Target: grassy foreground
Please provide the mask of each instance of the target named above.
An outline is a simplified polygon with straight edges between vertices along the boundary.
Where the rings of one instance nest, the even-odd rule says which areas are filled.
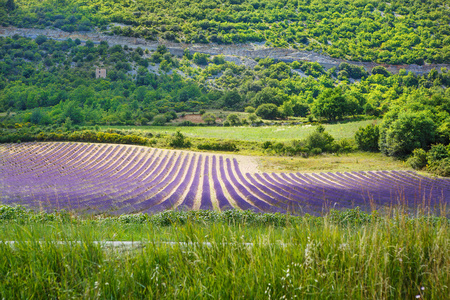
[[[77,217],[64,213],[46,214],[29,212],[21,208],[0,207],[0,297],[5,299],[22,298],[46,299],[51,298],[104,298],[237,299],[370,299],[445,299],[450,292],[450,240],[449,219],[442,217],[420,216],[408,216],[393,210],[389,216],[369,215],[356,210],[333,212],[323,217],[296,217],[270,214],[262,215],[239,211],[215,212],[167,212],[152,216],[138,215],[113,218],[103,217]],[[132,240],[141,242],[138,247],[122,248],[105,248],[93,241]],[[163,243],[166,241],[186,243]],[[13,245],[5,241],[16,241]]]

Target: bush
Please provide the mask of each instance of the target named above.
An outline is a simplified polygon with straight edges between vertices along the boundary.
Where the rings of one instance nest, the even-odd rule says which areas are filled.
[[[153,118],[153,122],[152,125],[157,126],[164,126],[167,120],[166,121],[166,116],[162,115],[158,115]]]
[[[428,170],[435,174],[439,176],[450,177],[450,158],[446,158],[444,159],[443,159],[434,163],[428,167]]]
[[[381,66],[377,66],[373,68],[371,72],[372,72],[373,75],[380,74],[386,77],[389,77],[390,75],[390,74],[386,69],[385,67]]]
[[[246,109],[244,110],[246,113],[250,113],[250,114],[255,112],[255,108],[252,106],[248,106],[244,108]]]
[[[372,125],[368,125],[365,127],[360,127],[356,133],[355,134],[355,140],[357,144],[359,149],[365,151],[372,151],[374,152],[379,151],[379,127],[375,125],[371,124]]]
[[[241,123],[240,120],[239,115],[234,113],[228,115],[226,121],[228,121],[231,126],[239,125]]]
[[[333,151],[334,153],[334,151],[342,153],[349,153],[354,151],[356,147],[355,144],[354,140],[344,138],[340,140],[335,142],[334,141]]]
[[[436,127],[434,121],[429,117],[427,112],[413,113],[409,112],[399,113],[397,118],[390,118],[386,116],[380,129],[380,141],[379,139],[380,150],[385,154],[391,156],[405,156],[410,154],[414,149],[419,148],[426,149],[434,140]]]
[[[202,120],[206,123],[210,125],[215,123],[216,119],[216,115],[212,113],[205,113],[203,114],[202,115]]]
[[[322,153],[323,152],[321,148],[312,148],[310,151],[311,155],[318,155]]]
[[[255,114],[263,119],[267,119],[271,120],[275,119],[278,115],[278,109],[276,105],[274,104],[268,103],[270,104],[261,104],[256,110]]]
[[[323,91],[314,101],[312,108],[312,113],[317,117],[322,117],[332,121],[340,119],[344,116],[352,114],[351,109],[350,103],[345,96],[341,88],[330,88]]]
[[[208,60],[209,56],[208,54],[200,53],[196,52],[195,54],[194,52],[193,59],[194,63],[198,64],[199,65],[206,65],[208,64]]]
[[[429,151],[427,152],[426,157],[428,164],[431,165],[438,161],[442,160],[449,157],[449,154],[447,149],[445,145],[441,144],[435,144],[437,145],[433,145]]]
[[[272,142],[268,141],[265,141],[262,145],[262,147],[263,149],[267,149],[271,147],[272,146]]]
[[[414,149],[413,154],[407,161],[407,164],[411,166],[413,169],[420,170],[427,166],[427,155],[426,151],[420,148],[417,149]]]
[[[306,142],[306,146],[310,149],[319,148],[326,152],[332,152],[334,139],[330,134],[324,131],[324,127],[320,125],[319,125],[314,132],[313,132],[307,136],[305,142]]]
[[[239,150],[236,145],[236,144],[230,141],[226,141],[224,142],[212,142],[200,144],[197,147],[198,149],[203,150],[224,151],[229,151],[234,152]]]
[[[182,122],[178,125],[183,126],[189,127],[193,126],[196,126],[196,123],[191,122],[193,121],[186,120]]]
[[[188,148],[191,146],[191,142],[179,131],[177,131],[173,136],[169,142],[169,144],[171,147],[178,148]]]

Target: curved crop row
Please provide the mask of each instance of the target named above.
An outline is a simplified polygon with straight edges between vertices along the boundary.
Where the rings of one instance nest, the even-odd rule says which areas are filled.
[[[154,213],[170,209],[240,209],[258,212],[303,213],[317,214],[328,208],[344,209],[358,206],[367,209],[400,205],[413,208],[418,207],[436,209],[450,202],[450,180],[430,178],[407,171],[348,172],[304,174],[300,173],[249,173],[243,174],[236,159],[225,158],[221,156],[145,148],[135,146],[70,143],[27,143],[0,146],[0,201],[5,204],[20,204],[42,210],[67,209],[93,213],[106,212],[117,214],[140,212]]]

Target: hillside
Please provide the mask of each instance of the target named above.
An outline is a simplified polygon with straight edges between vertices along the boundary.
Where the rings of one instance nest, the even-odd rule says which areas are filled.
[[[450,68],[450,64],[446,61],[448,63],[404,64],[397,64],[353,61],[339,58],[334,58],[326,54],[319,53],[315,51],[310,51],[286,48],[269,47],[260,43],[256,43],[250,42],[242,44],[231,45],[212,43],[211,44],[174,42],[161,39],[156,41],[140,38],[106,34],[99,31],[83,32],[76,31],[72,32],[68,32],[57,29],[47,29],[4,27],[0,27],[0,36],[9,37],[16,35],[32,38],[42,35],[55,40],[78,39],[83,42],[92,41],[96,44],[106,42],[110,45],[116,45],[127,46],[133,48],[139,47],[145,50],[155,51],[158,45],[165,45],[170,53],[178,57],[183,56],[185,49],[189,50],[193,54],[197,52],[212,55],[223,55],[227,61],[231,61],[248,66],[254,66],[258,63],[254,59],[265,58],[270,58],[276,61],[282,61],[288,63],[295,61],[317,62],[326,69],[339,68],[340,63],[348,63],[353,65],[362,67],[367,71],[371,71],[374,67],[381,66],[385,67],[387,71],[395,74],[402,70],[419,74],[429,73],[433,68],[439,71],[443,68]]]
[[[375,67],[370,74],[360,66],[343,63],[328,70],[319,64],[305,61],[295,61],[291,63],[279,62],[269,58],[259,59],[246,66],[223,55],[212,56],[200,53],[191,54],[189,50],[184,51],[181,57],[173,56],[163,44],[150,51],[118,44],[111,46],[105,41],[95,44],[89,40],[83,43],[79,39],[58,41],[40,35],[34,40],[16,35],[12,38],[0,38],[0,80],[2,91],[0,95],[0,112],[11,110],[18,112],[28,109],[28,114],[18,114],[6,123],[20,123],[30,122],[37,124],[62,123],[69,117],[74,124],[146,124],[159,114],[164,114],[167,122],[175,117],[170,112],[195,111],[204,108],[215,108],[241,111],[249,105],[255,109],[264,104],[274,105],[279,108],[272,115],[267,111],[256,114],[265,119],[312,116],[332,120],[363,114],[376,117],[386,113],[392,104],[418,92],[431,95],[444,92],[444,88],[450,83],[450,75],[444,67],[439,74],[435,69],[420,76],[402,69],[398,74],[391,74],[382,66]],[[322,101],[327,93],[331,93],[345,100],[331,113],[324,110]],[[107,78],[95,79],[95,67],[106,68]],[[29,109],[47,108],[52,110],[35,110],[32,118]]]
[[[45,28],[57,28],[66,32],[98,30],[106,34],[113,34],[146,39],[182,43],[227,44],[256,43],[270,47],[277,47],[318,52],[337,58],[359,61],[396,64],[448,63],[450,59],[449,1],[388,1],[362,0],[349,2],[340,0],[334,1],[260,0],[232,0],[220,1],[198,0],[192,1],[176,0],[166,1],[92,0],[88,1],[76,0],[25,0],[3,0],[0,12],[1,25],[6,26]]]

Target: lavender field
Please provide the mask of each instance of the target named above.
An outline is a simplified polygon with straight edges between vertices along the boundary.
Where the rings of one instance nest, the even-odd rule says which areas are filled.
[[[430,178],[408,171],[388,171],[303,174],[299,173],[248,173],[241,171],[237,159],[210,154],[164,150],[133,146],[72,143],[25,143],[0,145],[0,204],[20,204],[34,209],[49,211],[63,209],[88,213],[128,214],[137,212],[154,213],[170,209],[196,210],[201,209],[225,210],[234,208],[259,212],[302,213],[319,214],[328,208],[341,209],[360,207],[365,210],[378,209],[382,207],[402,205],[412,209],[423,208],[435,210],[450,202],[450,179]]]

